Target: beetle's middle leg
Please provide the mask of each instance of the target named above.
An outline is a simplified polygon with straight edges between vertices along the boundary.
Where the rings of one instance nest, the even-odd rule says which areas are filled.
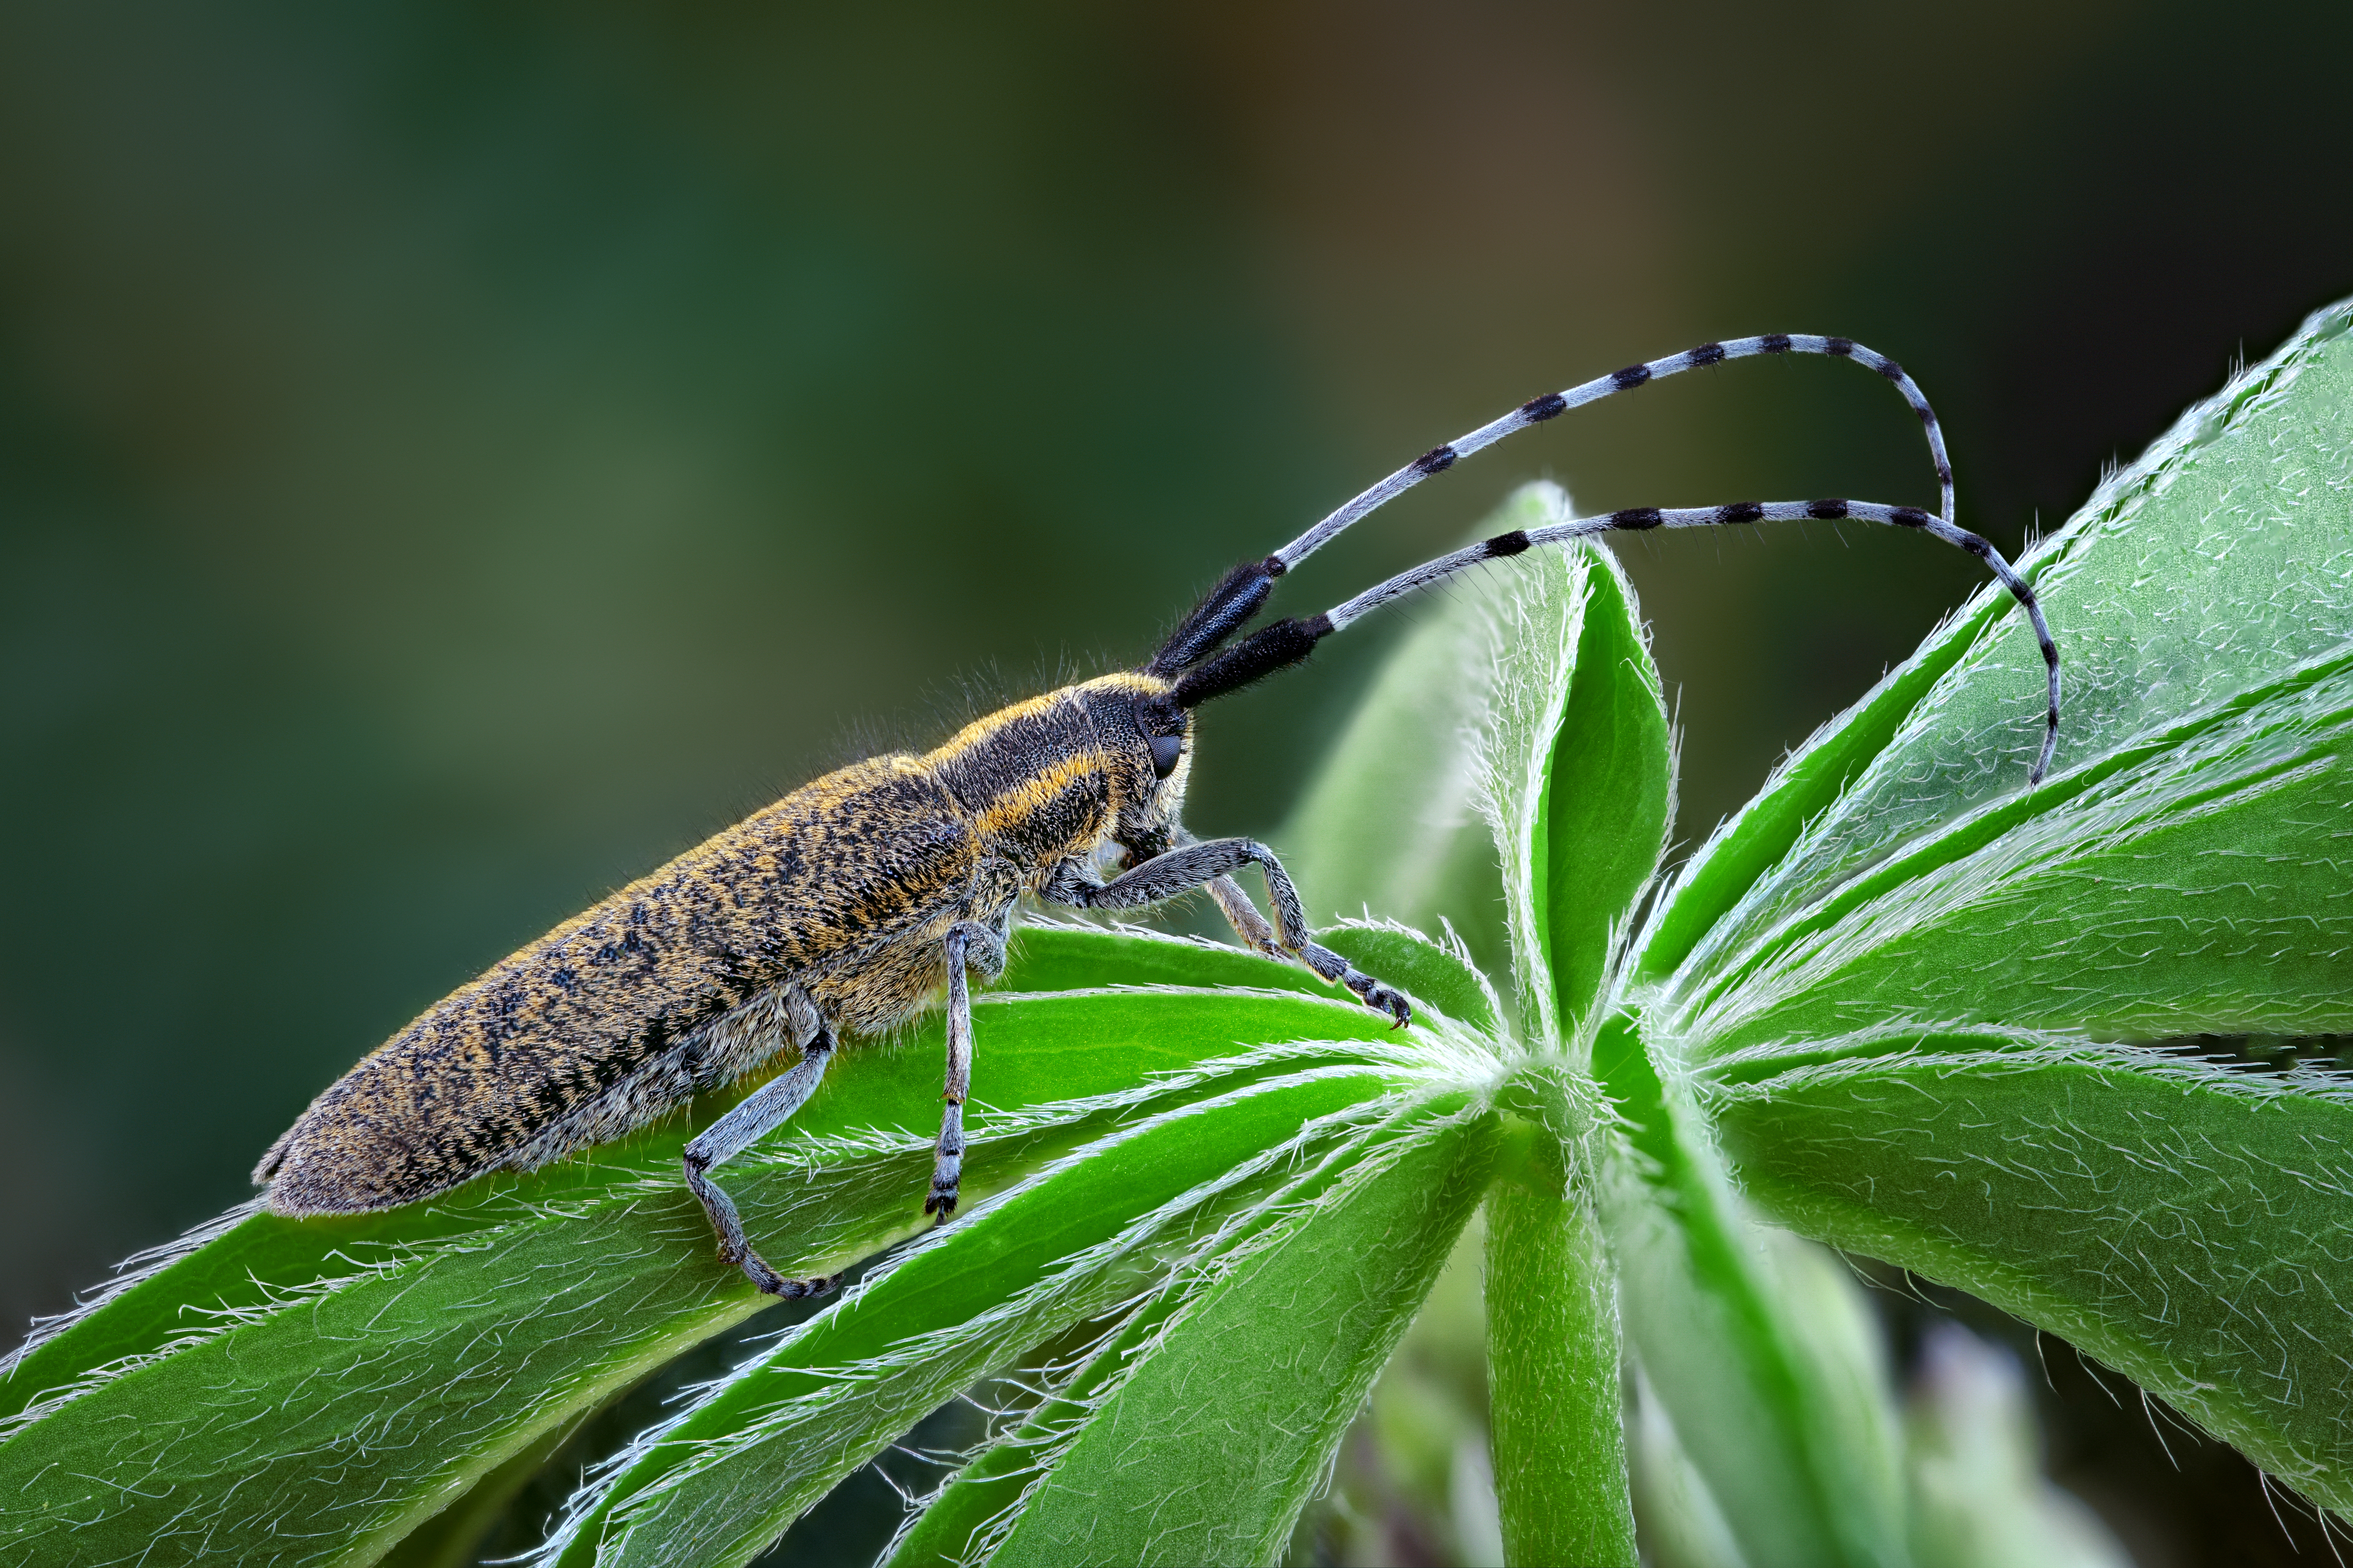
[[[834,1031],[806,996],[796,991],[787,997],[787,1016],[795,1034],[803,1037],[801,1060],[731,1110],[686,1145],[682,1159],[687,1184],[701,1203],[720,1239],[719,1255],[723,1261],[738,1266],[762,1292],[794,1299],[824,1293],[838,1284],[839,1276],[803,1279],[784,1278],[751,1247],[733,1203],[706,1173],[789,1119],[809,1098],[821,1080],[837,1044]]]
[[[969,1091],[973,1041],[971,1003],[967,967],[979,971],[985,983],[1003,973],[1006,963],[1006,940],[990,926],[965,921],[950,929],[944,942],[948,978],[945,1032],[946,1062],[942,1129],[936,1148],[934,1178],[923,1209],[944,1219],[953,1215],[959,1200],[962,1157],[965,1149],[962,1113]]]
[[[1294,885],[1270,849],[1251,839],[1232,838],[1189,842],[1144,861],[1107,883],[1096,882],[1075,862],[1065,866],[1039,892],[1045,900],[1082,908],[1130,908],[1151,904],[1206,888],[1245,943],[1271,956],[1294,956],[1328,983],[1343,985],[1367,1005],[1388,1016],[1397,1027],[1410,1022],[1411,1007],[1401,993],[1351,966],[1343,956],[1309,940],[1303,907]],[[1275,917],[1271,927],[1231,878],[1230,872],[1250,863],[1261,867]]]

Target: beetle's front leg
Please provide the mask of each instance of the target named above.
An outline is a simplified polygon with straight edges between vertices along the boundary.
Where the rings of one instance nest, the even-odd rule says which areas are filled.
[[[1392,987],[1355,968],[1339,953],[1312,942],[1303,942],[1296,956],[1325,981],[1344,986],[1366,1005],[1391,1017],[1398,1027],[1411,1021],[1410,1004]],[[1205,887],[1243,943],[1269,956],[1286,956],[1277,932],[1252,903],[1245,890],[1228,875],[1212,879]]]
[[[1040,898],[1076,908],[1137,908],[1206,888],[1245,943],[1268,955],[1297,958],[1325,981],[1345,986],[1366,1005],[1386,1015],[1399,1028],[1411,1021],[1411,1006],[1400,992],[1352,967],[1343,956],[1309,940],[1302,904],[1293,884],[1271,850],[1253,840],[1235,838],[1204,841],[1192,840],[1139,864],[1107,883],[1094,880],[1077,862],[1065,863],[1039,890]],[[1271,927],[1229,873],[1249,863],[1261,867],[1276,919]]]
[[[959,1200],[962,1157],[965,1148],[962,1114],[969,1091],[973,1043],[971,1004],[967,967],[979,972],[985,983],[1002,974],[1006,963],[1006,941],[995,929],[977,922],[963,921],[951,928],[944,943],[948,973],[948,991],[945,1028],[946,1061],[943,1124],[935,1152],[934,1173],[923,1207],[925,1215],[952,1215]]]

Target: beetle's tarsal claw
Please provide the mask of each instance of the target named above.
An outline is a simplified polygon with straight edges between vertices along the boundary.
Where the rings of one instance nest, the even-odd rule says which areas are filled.
[[[1387,1016],[1396,1029],[1407,1026],[1412,1022],[1413,1014],[1410,1003],[1401,992],[1351,966],[1340,978],[1343,984],[1356,996],[1362,1004]]]
[[[961,1158],[959,1153],[943,1155],[937,1162],[930,1190],[923,1205],[925,1215],[936,1215],[944,1221],[954,1214],[960,1198]]]
[[[962,1121],[963,1105],[960,1091],[956,1099],[951,1100],[944,1112],[943,1129],[937,1147],[934,1173],[923,1211],[927,1215],[937,1215],[943,1221],[954,1214],[959,1200],[963,1157],[966,1145]]]

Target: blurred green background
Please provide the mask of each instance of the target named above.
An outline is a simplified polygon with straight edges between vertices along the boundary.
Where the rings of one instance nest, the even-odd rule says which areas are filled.
[[[1950,431],[1965,520],[2012,550],[2311,308],[2353,287],[2344,129],[2353,8],[2337,4],[1612,5],[754,7],[714,5],[164,5],[13,0],[0,6],[0,1345],[125,1256],[246,1197],[251,1163],[321,1087],[417,1011],[524,940],[818,770],[884,742],[928,741],[975,702],[1139,658],[1197,588],[1410,456],[1536,393],[1709,338],[1772,330],[1852,334],[1914,369]],[[1912,539],[1820,527],[1624,544],[1683,724],[1683,837],[1693,842],[1977,584],[1973,562]],[[1521,437],[1385,511],[1284,587],[1283,606],[1314,609],[1454,541],[1514,483],[1553,474],[1591,509],[1830,493],[1930,501],[1916,422],[1876,379],[1831,363],[1772,362],[1685,377]],[[1206,833],[1270,830],[1403,614],[1207,717],[1191,818]],[[2263,1504],[2226,1454],[2211,1488],[2141,1481],[2137,1409],[2066,1463],[2147,1563],[2203,1561],[2205,1491]]]

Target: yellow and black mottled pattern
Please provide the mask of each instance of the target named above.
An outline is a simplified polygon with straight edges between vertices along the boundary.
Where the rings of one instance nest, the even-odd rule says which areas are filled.
[[[427,1011],[324,1092],[269,1152],[255,1173],[281,1214],[360,1212],[417,1200],[501,1166],[528,1166],[642,1123],[696,1091],[731,1080],[786,1044],[788,997],[796,991],[843,1034],[887,1031],[928,1003],[945,984],[942,942],[957,921],[995,921],[1067,858],[1092,853],[1118,830],[1147,830],[1172,809],[1183,776],[1158,784],[1134,710],[1166,698],[1167,681],[1133,674],[1111,676],[1029,700],[978,721],[929,755],[872,758],[810,783],[550,932]]]

